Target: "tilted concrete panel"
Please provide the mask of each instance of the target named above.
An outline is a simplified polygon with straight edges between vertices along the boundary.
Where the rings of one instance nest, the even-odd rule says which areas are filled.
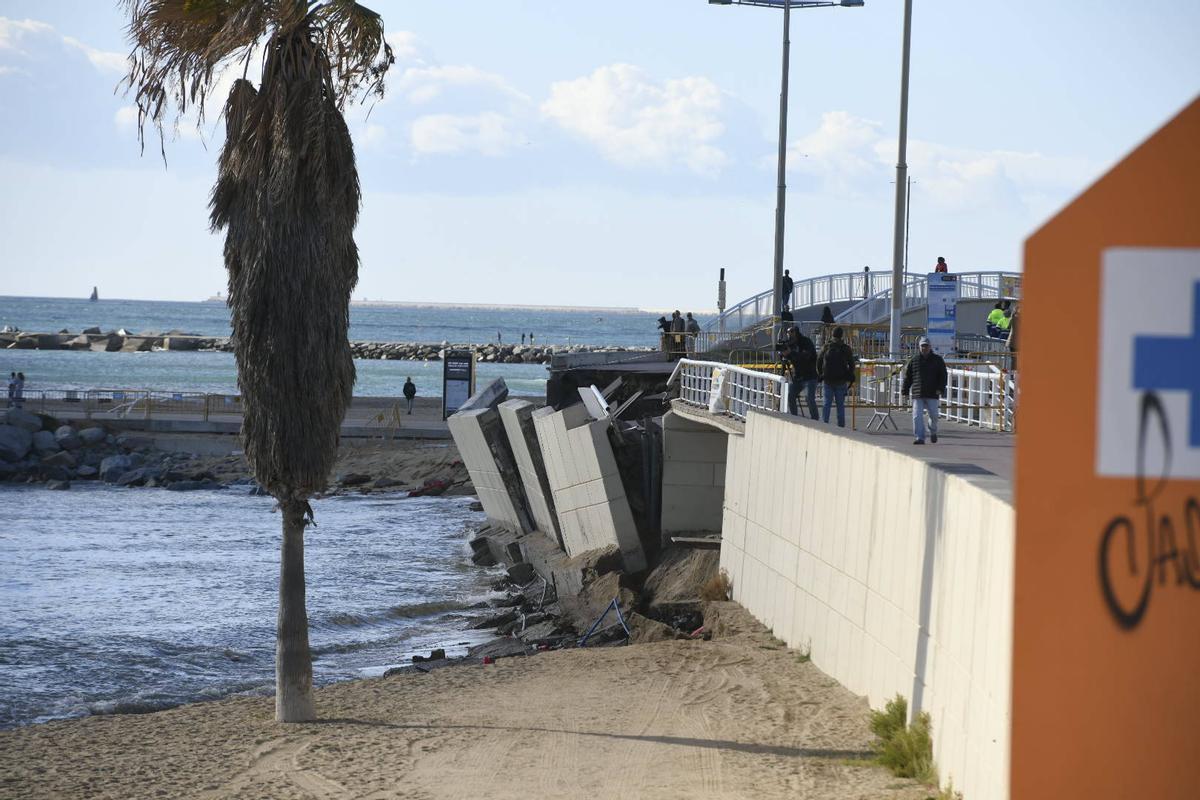
[[[536,407],[526,400],[514,399],[500,404],[499,411],[518,469],[530,512],[536,528],[563,547],[554,502],[533,419]]]
[[[564,548],[569,556],[575,557],[589,551],[616,545],[620,549],[626,570],[636,572],[646,568],[646,560],[607,434],[608,422],[590,420],[581,404],[557,412],[542,410],[532,415],[558,520]]]
[[[449,429],[470,476],[485,513],[492,524],[512,531],[528,533],[536,529],[527,509],[522,481],[498,410],[495,407],[455,413],[448,420]]]

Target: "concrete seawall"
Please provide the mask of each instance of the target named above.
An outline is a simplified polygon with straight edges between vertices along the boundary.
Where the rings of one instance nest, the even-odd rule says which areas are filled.
[[[912,712],[929,711],[933,724],[934,753],[942,778],[974,800],[989,800],[1008,797],[1013,598],[1014,517],[1007,480],[988,474],[952,474],[930,462],[783,416],[753,413],[742,436],[729,436],[721,554],[721,563],[733,582],[733,597],[792,647],[806,651],[822,670],[878,708],[898,694],[908,698]]]

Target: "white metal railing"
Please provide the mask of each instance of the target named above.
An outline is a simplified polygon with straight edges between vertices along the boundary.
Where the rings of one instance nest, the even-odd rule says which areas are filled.
[[[852,301],[867,298],[891,286],[891,272],[847,272],[796,280],[788,304],[792,310]],[[769,289],[742,301],[714,319],[708,321],[703,329],[707,332],[729,331],[737,332],[772,317],[776,309],[772,309],[773,289]]]
[[[958,279],[959,299],[971,300],[986,299],[1014,299],[1019,296],[1021,273],[997,271],[955,273]],[[890,278],[887,287],[836,315],[836,322],[851,324],[871,324],[887,317],[891,312],[891,293]],[[902,309],[906,310],[926,304],[927,276],[909,274],[905,279]]]
[[[716,362],[680,359],[667,384],[672,386],[678,379],[680,387],[680,400],[690,405],[706,409],[715,414],[726,415],[744,422],[750,409],[777,411],[787,410],[787,382],[780,376]]]
[[[1016,374],[987,363],[951,361],[947,363],[948,386],[940,408],[940,415],[946,419],[991,430],[1013,431],[1016,391]],[[911,407],[911,400],[902,394],[904,363],[891,361],[862,361],[860,365],[859,400],[865,405],[881,409],[903,409]]]

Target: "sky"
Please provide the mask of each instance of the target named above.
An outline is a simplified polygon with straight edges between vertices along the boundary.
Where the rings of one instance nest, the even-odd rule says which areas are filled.
[[[782,22],[779,9],[711,5],[701,0],[399,2],[366,0],[384,19],[396,57],[382,102],[347,109],[363,188],[357,300],[713,309],[719,268],[727,269],[729,304],[770,287],[772,270]],[[1171,0],[978,1],[916,0],[913,14],[908,156],[912,185],[910,269],[925,272],[943,255],[954,270],[1019,269],[1024,239],[1200,93],[1200,3]],[[106,0],[0,0],[0,295],[86,296],[95,284],[106,297],[200,301],[226,288],[220,236],[208,232],[207,203],[224,129],[215,105],[202,126],[185,117],[167,139],[165,166],[155,138],[140,151],[132,100],[118,88],[128,50],[121,6]],[[806,8],[792,13],[785,264],[794,277],[891,268],[903,9],[901,0],[867,0],[864,8]]]

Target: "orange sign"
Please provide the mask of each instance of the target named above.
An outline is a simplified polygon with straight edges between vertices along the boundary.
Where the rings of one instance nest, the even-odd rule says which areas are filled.
[[[1020,398],[1017,418],[1015,587],[1011,771],[1012,798],[1200,798],[1200,102],[1199,98],[1027,240],[1020,322]]]

